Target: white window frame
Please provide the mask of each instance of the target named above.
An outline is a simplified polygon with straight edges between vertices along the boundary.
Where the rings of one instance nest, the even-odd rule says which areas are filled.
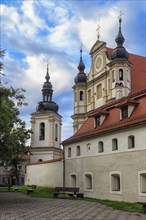
[[[114,171],[110,173],[110,193],[113,194],[122,194],[122,185],[121,176],[121,172],[117,171]],[[118,175],[120,178],[120,190],[119,191],[113,190],[111,189],[113,188],[112,183],[112,178],[114,175]]]

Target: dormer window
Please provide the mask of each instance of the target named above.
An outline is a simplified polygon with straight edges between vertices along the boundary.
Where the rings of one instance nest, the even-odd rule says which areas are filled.
[[[122,119],[128,118],[128,106],[126,106],[124,107],[121,108]]]
[[[125,100],[125,101],[121,103],[116,106],[118,108],[120,108],[120,120],[122,120],[130,117],[135,108],[139,103],[136,101],[132,99],[127,99],[129,100]]]
[[[96,116],[95,119],[95,127],[99,127],[100,125],[100,116]]]
[[[122,81],[123,81],[123,69],[119,69],[119,80]]]

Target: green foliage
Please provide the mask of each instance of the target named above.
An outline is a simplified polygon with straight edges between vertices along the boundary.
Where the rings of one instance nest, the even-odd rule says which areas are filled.
[[[1,165],[3,165],[10,168],[10,175],[11,177],[15,176],[18,181],[22,163],[24,159],[23,155],[27,154],[28,150],[28,147],[26,147],[27,141],[30,138],[31,130],[25,128],[25,122],[20,119],[19,116],[19,112],[20,114],[18,107],[20,107],[27,104],[25,102],[25,98],[24,94],[25,90],[20,88],[16,89],[12,88],[13,87],[8,88],[4,87],[5,86],[0,85],[0,159]],[[4,51],[0,48],[0,57],[4,56]],[[1,71],[3,67],[1,62],[0,65],[0,71]]]

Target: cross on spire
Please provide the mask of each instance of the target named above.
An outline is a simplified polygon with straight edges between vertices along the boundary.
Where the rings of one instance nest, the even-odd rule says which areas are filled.
[[[99,23],[97,29],[96,28],[97,34],[97,39],[99,42],[100,34],[100,13],[99,16]]]
[[[120,16],[119,14],[118,18],[121,23],[122,17],[123,14],[125,14],[121,11],[120,12]]]

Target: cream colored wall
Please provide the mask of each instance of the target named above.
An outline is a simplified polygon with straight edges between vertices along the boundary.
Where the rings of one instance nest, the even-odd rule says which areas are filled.
[[[143,201],[146,199],[146,192],[142,197],[139,193],[139,178],[138,173],[141,171],[146,169],[145,164],[145,157],[146,153],[145,144],[145,140],[146,136],[145,131],[145,126],[140,126],[142,127],[125,130],[118,132],[101,136],[93,139],[73,143],[65,147],[65,165],[66,185],[68,186],[70,183],[70,173],[77,173],[77,185],[85,194],[85,196],[94,197],[102,199],[121,200],[132,202]],[[120,172],[121,178],[121,194],[117,193],[110,193],[110,172]],[[91,173],[93,176],[93,190],[84,190],[84,177],[85,173]],[[128,136],[133,135],[135,136],[135,148],[128,149]],[[112,139],[117,137],[118,141],[118,150],[112,152]],[[98,142],[103,140],[104,144],[104,153],[98,153]],[[79,145],[81,149],[81,155],[76,157],[76,146]],[[71,151],[72,155],[68,159],[68,147],[71,147]],[[90,150],[86,147],[90,143]]]
[[[138,173],[144,169],[145,160],[145,156],[146,150],[140,150],[142,151],[134,152],[122,153],[96,156],[80,158],[76,159],[66,160],[66,167],[65,171],[66,179],[66,186],[69,186],[70,182],[70,173],[77,173],[77,187],[80,187],[80,191],[84,192],[85,197],[91,197],[95,198],[104,199],[124,201],[132,202],[145,201],[146,197],[144,195],[142,196],[139,195],[139,180]],[[111,192],[110,185],[110,174],[113,172],[121,172],[121,195],[117,192]],[[93,190],[86,190],[85,187],[84,177],[85,173],[89,173],[93,175]]]
[[[38,186],[43,186],[52,187],[59,186],[63,186],[63,161],[58,161],[56,162],[43,164],[31,165],[27,166],[26,168],[25,185],[29,185],[34,184]]]

